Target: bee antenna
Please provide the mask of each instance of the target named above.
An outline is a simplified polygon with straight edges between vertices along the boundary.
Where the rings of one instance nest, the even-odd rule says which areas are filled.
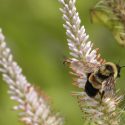
[[[116,64],[118,72],[118,73],[117,77],[121,77],[120,76],[121,69],[125,67],[125,65],[123,66],[118,65],[120,64]]]
[[[121,68],[125,67],[125,66],[121,66],[120,68]]]

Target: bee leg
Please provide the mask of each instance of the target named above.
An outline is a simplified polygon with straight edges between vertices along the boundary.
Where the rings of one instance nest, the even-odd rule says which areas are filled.
[[[102,90],[101,97],[101,101],[104,96],[105,92],[103,91]]]
[[[101,92],[99,92],[99,93],[101,97],[100,105],[102,102],[102,100],[104,96],[105,92],[103,91]]]

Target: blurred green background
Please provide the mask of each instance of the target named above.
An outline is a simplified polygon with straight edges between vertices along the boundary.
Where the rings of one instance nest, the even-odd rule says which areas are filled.
[[[71,84],[72,82],[71,77],[68,73],[69,69],[63,64],[64,56],[68,56],[69,51],[67,45],[65,31],[62,26],[63,22],[59,10],[60,5],[57,0],[0,0],[0,26],[3,30],[6,37],[6,41],[11,49],[15,59],[18,63],[23,69],[24,74],[30,82],[40,87],[50,97],[52,101],[52,105],[56,111],[59,111],[65,118],[66,125],[81,125],[85,122],[82,119],[82,114],[74,97],[70,96],[72,91],[83,91],[77,89]],[[112,36],[112,34],[104,27],[100,25],[96,24],[92,24],[90,20],[89,10],[93,7],[98,0],[77,0],[77,8],[79,12],[83,24],[85,25],[86,31],[90,36],[90,40],[94,41],[94,46],[99,47],[102,55],[106,60],[116,62],[116,63],[120,60],[120,65],[125,65],[125,48],[120,47]],[[6,84],[2,81],[2,77],[0,75],[0,125],[22,125],[18,119],[18,113],[11,110],[14,103],[9,98],[7,91],[8,89]],[[122,93],[125,93],[125,69],[121,72],[121,77],[118,81],[117,87],[120,88]]]

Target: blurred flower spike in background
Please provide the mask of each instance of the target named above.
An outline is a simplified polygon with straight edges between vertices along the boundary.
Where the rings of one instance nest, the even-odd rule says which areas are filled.
[[[100,0],[91,11],[91,15],[93,23],[94,22],[100,22],[109,29],[112,33],[114,37],[120,45],[125,46],[125,1],[123,0]]]
[[[47,101],[44,97],[45,96],[41,94],[37,91],[35,89],[26,79],[24,75],[23,77],[22,70],[13,59],[13,57],[10,51],[5,42],[4,36],[3,35],[1,31],[0,32],[0,71],[2,74],[4,80],[8,85],[9,89],[8,93],[10,94],[10,98],[15,101],[18,102],[18,105],[13,108],[13,109],[21,111],[20,116],[22,121],[29,125],[61,125],[63,124],[63,120],[60,118],[58,114],[53,114]]]

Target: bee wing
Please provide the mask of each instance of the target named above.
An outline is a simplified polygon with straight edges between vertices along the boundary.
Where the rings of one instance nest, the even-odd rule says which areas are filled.
[[[88,62],[83,62],[84,67],[84,71],[88,73],[91,73],[98,69],[99,69],[100,65],[99,64],[95,64]]]
[[[85,62],[77,60],[75,60],[67,59],[66,62],[72,70],[74,72],[78,74],[80,74],[87,73],[85,74],[90,73],[91,73],[95,71],[97,68],[98,70],[99,65],[98,64],[94,64],[89,62]]]
[[[112,96],[115,94],[115,82],[114,77],[111,77],[109,78],[102,83],[102,91],[104,91],[105,95],[103,96],[107,96],[105,97],[109,96],[107,97]]]

